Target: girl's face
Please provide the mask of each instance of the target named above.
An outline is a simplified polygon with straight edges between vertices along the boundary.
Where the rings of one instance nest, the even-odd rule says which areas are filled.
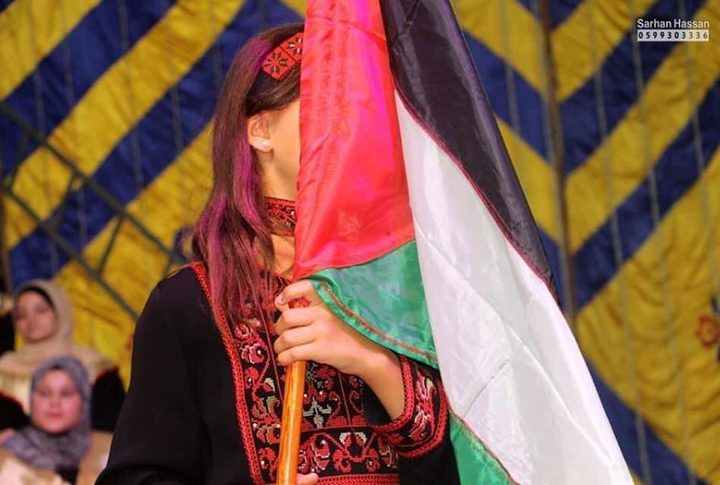
[[[288,199],[295,200],[297,192],[297,180],[300,162],[300,103],[298,99],[280,109],[264,111],[249,118],[248,123],[248,140],[258,156],[265,194]]]
[[[55,334],[58,328],[58,324],[56,312],[44,297],[35,291],[27,291],[21,294],[17,302],[17,310],[15,324],[17,330],[26,342],[31,343],[38,342],[49,338]]]
[[[82,397],[74,382],[64,370],[49,370],[38,382],[31,396],[31,420],[34,425],[49,434],[57,434],[69,431],[80,422],[82,410]]]
[[[271,134],[274,158],[278,166],[278,171],[281,180],[285,181],[292,186],[296,185],[299,170],[300,158],[300,105],[299,98],[281,109],[273,112],[272,121],[269,125]]]

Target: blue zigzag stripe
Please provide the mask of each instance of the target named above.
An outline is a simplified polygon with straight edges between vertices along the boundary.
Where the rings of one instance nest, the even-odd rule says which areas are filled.
[[[594,82],[592,77],[559,107],[563,121],[564,143],[564,168],[568,174],[580,167],[600,145],[602,141]],[[639,100],[639,94],[636,88],[633,58],[633,42],[634,30],[630,30],[599,67],[608,134],[620,123],[630,108]],[[662,62],[677,44],[670,42],[647,42],[639,44],[643,80],[646,85]],[[647,18],[671,19],[680,17],[678,2],[661,1],[648,11]],[[703,2],[699,0],[686,0],[686,15],[691,18]]]
[[[133,130],[125,136],[94,174],[93,179],[126,204],[135,198],[145,187],[177,158],[180,152],[174,141],[172,125],[172,98],[168,92],[146,115]],[[216,100],[216,88],[213,66],[216,54],[213,47],[177,85],[181,107],[180,119],[186,145],[195,138],[210,119]],[[224,68],[228,67],[238,48],[251,36],[269,26],[298,20],[296,14],[277,0],[272,2],[253,0],[246,3],[231,24],[221,35],[215,45],[221,52]],[[45,232],[38,228],[18,243],[11,251],[11,264],[15,285],[31,278],[51,278],[69,259],[66,254],[58,251],[58,267],[53,267],[51,254],[53,244]],[[69,241],[76,250],[82,251],[87,242],[82,240],[80,210],[84,212],[88,238],[95,237],[115,215],[114,211],[106,205],[91,191],[83,187],[71,195],[67,212],[58,226],[58,232]],[[133,131],[139,139],[139,145],[144,149],[141,162],[143,184],[139,188],[136,184],[133,157]],[[57,210],[50,218],[57,217]]]
[[[124,54],[120,39],[119,0],[104,0],[87,14],[78,24],[39,64],[34,73],[30,74],[4,101],[35,129],[48,135],[63,121],[74,107],[70,102],[65,72],[69,69],[72,73],[72,90],[77,103],[100,76]],[[125,2],[127,14],[130,20],[128,36],[130,47],[144,36],[164,14],[173,2]],[[3,134],[1,158],[4,162],[2,175],[6,174],[15,167],[22,133],[4,117],[0,117],[0,130]],[[40,126],[34,77],[35,72],[41,79],[40,99],[44,112],[44,126]],[[37,144],[30,142],[21,160],[37,149]],[[87,40],[99,38],[97,32],[103,32],[101,43]]]
[[[657,185],[661,218],[688,191],[701,175],[695,168],[695,149],[693,141],[692,124],[689,122],[655,166],[654,171]],[[614,265],[611,224],[609,219],[601,228],[597,230],[576,254],[574,260],[576,271],[576,296],[579,309],[588,304],[592,299],[617,273],[619,269]],[[646,179],[620,206],[616,212],[619,223],[619,230],[622,244],[623,262],[632,258],[636,252],[654,230],[651,214],[649,179]],[[717,114],[720,110],[720,83],[716,83],[709,91],[698,110],[699,123],[702,130],[702,151],[704,159],[708,162],[720,143],[720,129],[717,123]]]
[[[620,446],[624,457],[629,466],[639,478],[643,478],[642,473],[640,449],[638,441],[638,430],[635,413],[632,409],[624,404],[618,397],[591,368],[591,373],[603,405]],[[692,473],[682,459],[665,445],[652,430],[646,421],[644,424],[647,453],[652,483],[666,485],[686,485]],[[695,483],[702,485],[707,484],[699,477],[695,477]]]
[[[496,55],[485,46],[466,32],[465,36],[471,54],[484,85],[488,98],[495,114],[512,127],[510,104],[506,81],[506,70],[505,61]],[[513,69],[515,92],[518,106],[519,126],[518,134],[543,158],[547,160],[547,150],[544,132],[543,101],[540,95],[518,72]]]

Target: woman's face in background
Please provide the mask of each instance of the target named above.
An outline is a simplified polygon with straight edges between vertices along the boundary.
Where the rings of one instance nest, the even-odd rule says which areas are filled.
[[[34,426],[50,434],[57,434],[69,431],[80,422],[82,410],[82,397],[71,377],[63,370],[49,370],[37,383],[31,397],[31,420]]]
[[[55,334],[58,328],[58,322],[56,313],[54,309],[42,295],[34,291],[26,291],[20,295],[17,301],[17,311],[15,315],[15,327],[25,341],[29,343],[38,342],[49,338]]]

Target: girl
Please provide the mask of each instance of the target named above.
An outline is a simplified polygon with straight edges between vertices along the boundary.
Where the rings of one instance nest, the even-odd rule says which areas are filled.
[[[285,366],[297,360],[308,360],[299,458],[298,483],[377,484],[457,483],[457,471],[448,434],[447,402],[437,373],[369,341],[337,318],[319,299],[308,281],[289,282],[293,261],[294,204],[300,155],[299,100],[302,24],[271,29],[250,40],[237,55],[227,75],[216,112],[212,149],[215,187],[194,231],[193,246],[198,260],[160,283],[150,296],[136,329],[130,390],[116,429],[108,467],[98,482],[102,485],[152,483],[194,484],[273,483],[276,477]],[[304,298],[310,303],[308,308],[289,308],[289,301]]]

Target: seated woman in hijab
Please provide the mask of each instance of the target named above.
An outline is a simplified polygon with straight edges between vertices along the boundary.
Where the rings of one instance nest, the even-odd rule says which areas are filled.
[[[31,377],[40,362],[52,357],[67,355],[77,358],[85,367],[92,390],[91,425],[95,430],[113,431],[124,398],[125,392],[115,365],[92,349],[72,344],[73,322],[70,301],[65,292],[51,281],[33,280],[21,286],[15,294],[13,313],[16,331],[25,343],[21,350],[3,354],[0,358],[0,431],[7,428],[18,428],[26,424],[29,407],[28,397]]]
[[[0,483],[32,483],[37,484],[78,483],[78,469],[85,466],[91,441],[89,407],[90,387],[87,373],[83,364],[75,358],[65,356],[50,359],[40,364],[32,377],[30,396],[31,406],[30,425],[16,431],[8,430],[0,435]],[[100,467],[96,467],[89,483],[96,477]]]

